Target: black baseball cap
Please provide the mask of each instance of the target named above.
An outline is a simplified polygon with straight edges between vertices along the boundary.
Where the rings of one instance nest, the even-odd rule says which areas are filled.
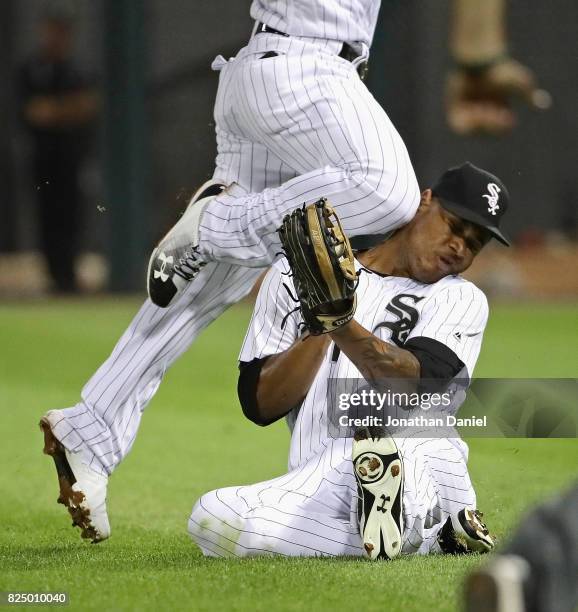
[[[432,188],[432,193],[440,202],[444,208],[465,220],[483,227],[489,231],[491,235],[506,246],[510,246],[510,242],[499,228],[500,222],[509,205],[509,194],[504,184],[499,178],[469,162],[465,163],[459,166],[448,169]]]

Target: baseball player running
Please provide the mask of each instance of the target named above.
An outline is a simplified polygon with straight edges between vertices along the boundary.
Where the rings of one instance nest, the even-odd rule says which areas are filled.
[[[358,254],[355,262],[336,220],[332,224],[324,202],[287,216],[280,231],[287,258],[277,261],[264,279],[240,356],[239,396],[245,415],[263,426],[285,416],[292,431],[288,474],[266,482],[216,490],[202,496],[194,506],[189,522],[189,533],[207,556],[275,554],[292,556],[355,555],[390,559],[402,553],[488,551],[494,544],[476,509],[476,496],[467,471],[467,446],[460,438],[432,437],[417,428],[395,439],[374,431],[359,431],[354,440],[328,436],[328,380],[362,378],[370,384],[385,379],[436,380],[470,379],[477,360],[488,315],[487,299],[480,290],[460,276],[491,237],[508,244],[498,226],[508,204],[508,193],[498,178],[468,163],[445,172],[435,186],[423,192],[419,208],[413,220],[381,244]],[[351,292],[352,265],[359,285]],[[302,325],[314,333],[303,342]]]
[[[151,299],[146,301],[106,361],[83,388],[80,401],[72,408],[49,411],[40,422],[45,435],[45,452],[54,457],[58,468],[61,500],[86,538],[98,543],[111,535],[106,506],[107,479],[133,445],[143,412],[167,370],[211,321],[249,292],[262,267],[270,264],[280,247],[276,231],[285,213],[301,205],[329,196],[350,236],[385,233],[408,223],[419,205],[419,189],[406,147],[388,117],[368,91],[357,72],[366,64],[379,8],[379,0],[254,0],[250,10],[256,24],[248,44],[230,61],[218,57],[213,66],[220,74],[215,110],[218,151],[214,179],[199,189],[179,222],[153,252],[149,265],[148,288]]]
[[[358,70],[365,65],[379,10],[379,1],[369,0],[339,2],[335,0],[257,1],[252,4],[252,15],[257,19],[250,43],[228,62],[219,56],[212,65],[221,72],[215,110],[218,151],[215,176],[219,183],[208,186],[151,254],[148,275],[148,293],[155,305],[165,307],[186,289],[189,283],[208,262],[218,261],[258,268],[271,264],[279,248],[277,230],[284,215],[304,203],[330,197],[348,235],[385,233],[410,221],[419,203],[419,189],[405,146],[391,122],[360,79]],[[228,187],[246,177],[246,172],[265,174],[260,184],[266,188],[239,191]],[[280,180],[275,168],[287,169]],[[252,153],[243,156],[247,147]]]

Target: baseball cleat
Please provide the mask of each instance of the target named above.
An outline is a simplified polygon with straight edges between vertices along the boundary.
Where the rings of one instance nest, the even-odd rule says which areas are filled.
[[[59,484],[60,492],[57,502],[66,506],[73,521],[72,526],[78,526],[81,531],[81,537],[95,543],[105,540],[110,536],[110,527],[106,509],[106,495],[108,478],[99,474],[81,462],[80,453],[71,453],[57,440],[52,431],[50,419],[57,411],[49,411],[40,421],[39,425],[44,435],[44,454],[51,455],[55,463]]]
[[[483,514],[477,510],[472,508],[467,507],[454,514],[449,516],[438,535],[438,542],[442,551],[448,554],[465,554],[473,552],[486,553],[493,549],[495,545],[487,527],[482,521]]]
[[[199,250],[199,227],[202,212],[209,201],[219,194],[225,189],[225,185],[215,180],[209,180],[193,196],[181,218],[164,237],[153,251],[149,261],[147,276],[147,288],[148,294],[153,303],[160,307],[167,307],[176,295],[182,292],[188,284],[206,264]]]
[[[384,431],[366,428],[355,432],[352,455],[353,467],[357,481],[358,495],[358,517],[364,550],[370,559],[393,559],[401,553],[404,526],[403,522],[402,505],[404,474],[402,461],[394,440],[386,435]]]

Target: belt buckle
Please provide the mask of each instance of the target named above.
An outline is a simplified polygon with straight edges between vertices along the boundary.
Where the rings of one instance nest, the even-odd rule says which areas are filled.
[[[341,51],[339,54],[340,57],[350,62],[355,68],[361,80],[365,80],[368,70],[367,53],[362,52],[360,53],[355,50],[349,43],[344,43]]]

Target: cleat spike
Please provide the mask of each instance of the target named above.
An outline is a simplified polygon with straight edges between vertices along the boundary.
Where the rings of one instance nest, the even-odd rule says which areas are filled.
[[[375,471],[376,470],[381,466],[381,462],[375,457],[374,457],[369,461],[368,466],[371,471]]]

